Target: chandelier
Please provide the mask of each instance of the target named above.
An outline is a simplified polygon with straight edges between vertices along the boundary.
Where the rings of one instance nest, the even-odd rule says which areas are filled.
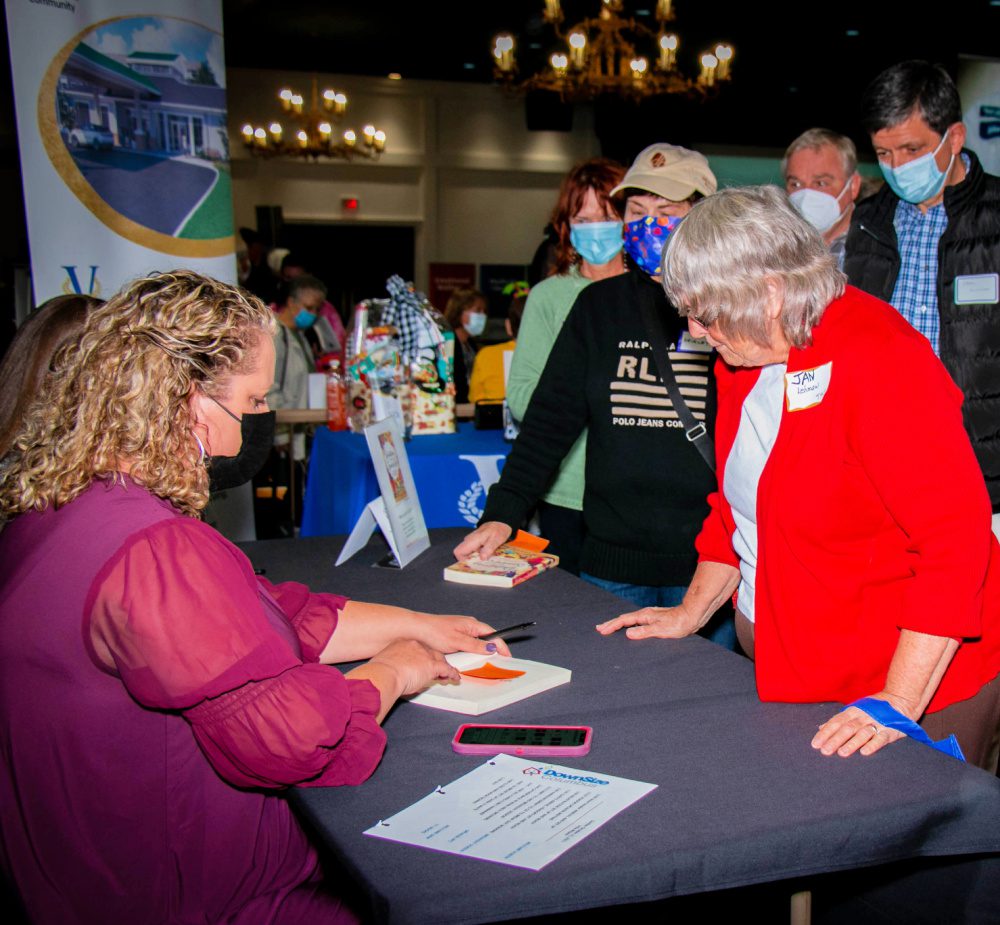
[[[278,96],[285,118],[293,124],[287,129],[278,121],[271,121],[267,128],[246,123],[242,128],[244,144],[253,155],[265,157],[287,156],[317,159],[325,157],[349,160],[357,158],[377,159],[385,148],[386,134],[369,123],[363,127],[360,139],[354,130],[349,128],[341,132],[339,126],[345,115],[348,101],[344,93],[325,88],[320,99],[316,77],[312,79],[311,104],[309,110],[305,109],[303,96],[296,91],[288,88],[280,89]]]
[[[701,70],[697,78],[689,78],[677,70],[678,35],[670,31],[667,24],[674,20],[673,0],[656,0],[657,32],[633,18],[624,19],[622,0],[601,0],[598,18],[587,18],[566,29],[562,26],[564,17],[559,0],[545,0],[543,17],[566,47],[551,55],[547,68],[519,82],[513,35],[503,33],[494,39],[494,76],[506,87],[520,91],[541,90],[556,92],[566,102],[589,100],[605,94],[615,94],[637,101],[643,97],[675,93],[703,99],[717,92],[720,85],[730,79],[733,51],[731,46],[721,43],[700,56]],[[654,62],[642,51],[643,46],[651,51]]]

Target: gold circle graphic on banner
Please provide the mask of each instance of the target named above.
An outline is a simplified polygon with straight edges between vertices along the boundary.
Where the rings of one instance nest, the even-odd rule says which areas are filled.
[[[39,93],[37,114],[40,137],[54,168],[79,201],[106,226],[129,241],[152,250],[180,257],[211,258],[233,254],[235,242],[230,219],[228,235],[210,238],[182,238],[155,230],[123,214],[107,202],[85,177],[64,140],[57,114],[57,92],[61,75],[71,56],[86,36],[104,26],[130,19],[180,19],[162,16],[144,17],[125,16],[108,18],[93,24],[68,41],[53,59],[44,76]],[[185,220],[185,224],[214,190],[214,183]],[[217,34],[200,23],[189,20],[179,20]]]

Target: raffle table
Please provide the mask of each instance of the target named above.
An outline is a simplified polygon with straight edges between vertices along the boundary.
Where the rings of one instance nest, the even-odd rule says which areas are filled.
[[[510,447],[499,430],[476,430],[471,423],[459,423],[457,433],[414,437],[405,444],[427,528],[466,526],[469,530],[478,522],[489,486],[496,480]],[[315,432],[306,484],[301,531],[303,537],[348,534],[367,503],[378,496],[379,490],[364,435],[347,432],[332,432],[323,426]]]
[[[271,581],[305,580],[315,589],[441,613],[472,613],[498,627],[533,619],[538,625],[510,643],[515,655],[572,668],[573,682],[486,715],[486,722],[588,724],[594,728],[593,749],[586,757],[557,761],[575,768],[655,783],[659,787],[537,873],[367,837],[363,831],[481,764],[484,759],[452,754],[449,740],[464,717],[407,703],[398,704],[384,723],[390,744],[372,779],[358,787],[298,789],[291,798],[343,872],[359,885],[374,920],[395,923],[469,923],[505,920],[654,900],[781,880],[795,881],[788,891],[811,889],[829,873],[916,859],[952,857],[945,873],[936,865],[908,873],[904,909],[892,900],[899,921],[995,922],[1000,901],[1000,782],[994,777],[907,739],[869,758],[825,758],[809,746],[814,729],[836,709],[833,704],[764,704],[756,698],[752,663],[703,639],[630,641],[622,634],[603,639],[592,627],[623,610],[622,601],[556,569],[509,591],[444,583],[440,574],[463,530],[433,532],[432,547],[402,571],[371,567],[386,551],[379,537],[341,568],[332,567],[342,540],[268,541],[243,547]]]

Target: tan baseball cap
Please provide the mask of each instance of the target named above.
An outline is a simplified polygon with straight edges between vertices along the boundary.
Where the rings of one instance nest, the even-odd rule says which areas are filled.
[[[662,143],[649,146],[638,155],[619,185],[610,192],[611,197],[628,189],[642,190],[676,202],[684,201],[696,192],[708,196],[717,191],[717,182],[707,160],[702,154],[682,147]]]

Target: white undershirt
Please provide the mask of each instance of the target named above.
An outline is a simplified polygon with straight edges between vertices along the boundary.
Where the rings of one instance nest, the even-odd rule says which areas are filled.
[[[739,610],[751,623],[755,620],[754,607],[755,580],[758,557],[757,507],[758,484],[778,433],[783,405],[785,364],[773,364],[763,368],[756,384],[744,401],[738,431],[726,464],[724,476],[724,494],[731,508],[736,527],[732,545],[740,559],[741,578],[737,600]]]

